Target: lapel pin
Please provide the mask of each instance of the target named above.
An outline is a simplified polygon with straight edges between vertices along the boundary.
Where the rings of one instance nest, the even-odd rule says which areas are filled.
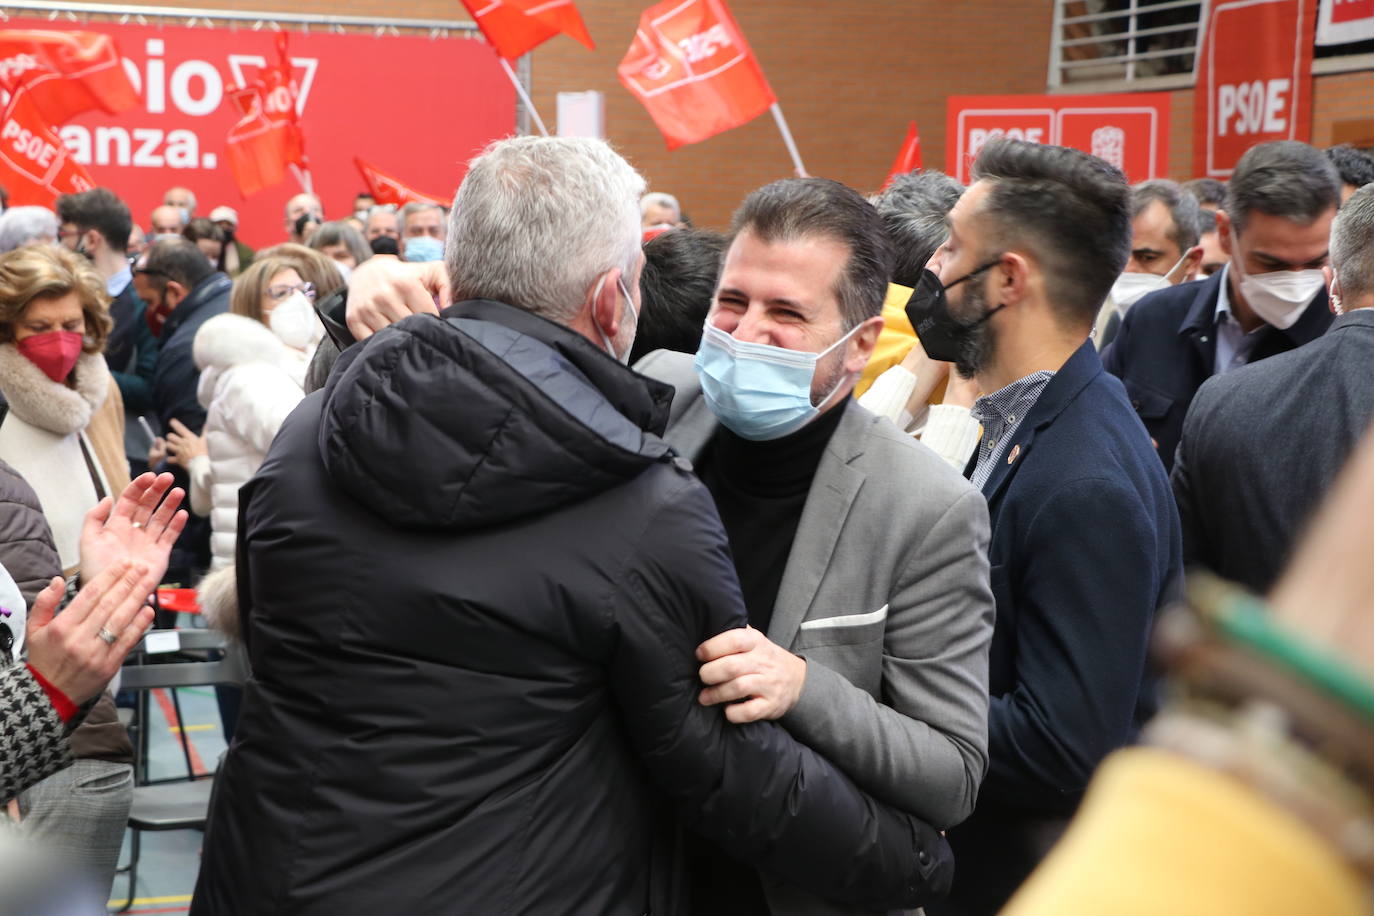
[[[1021,450],[1019,444],[1015,444],[1009,454],[1007,461],[1008,465],[1013,464],[1019,456]]]

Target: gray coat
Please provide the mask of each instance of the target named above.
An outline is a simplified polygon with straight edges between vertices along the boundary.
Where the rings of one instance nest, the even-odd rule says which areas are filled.
[[[1185,564],[1203,566],[1256,592],[1266,593],[1282,572],[1297,539],[1354,448],[1374,420],[1374,377],[1368,369],[1374,361],[1374,308],[1355,310],[1336,319],[1325,335],[1301,347],[1210,379],[1199,391],[1187,415],[1171,479],[1181,516]]]
[[[972,810],[987,764],[988,652],[995,614],[987,560],[989,528],[985,499],[935,453],[856,404],[850,404],[827,447],[812,484],[783,577],[767,635],[775,643],[808,659],[807,675],[799,702],[781,721],[795,736],[830,759],[867,791],[942,828],[961,822]],[[718,427],[701,393],[690,355],[658,350],[642,359],[635,369],[676,387],[665,439],[683,455],[695,460]],[[765,890],[774,914],[852,914],[764,877]]]

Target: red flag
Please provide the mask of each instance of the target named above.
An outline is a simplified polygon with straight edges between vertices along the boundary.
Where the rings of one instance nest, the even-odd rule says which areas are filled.
[[[0,88],[10,91],[22,83],[30,90],[33,103],[48,121],[59,126],[80,114],[95,108],[114,115],[138,105],[138,95],[122,66],[116,45],[110,37],[101,33],[28,30],[2,30],[0,34]]]
[[[355,162],[369,191],[377,203],[401,206],[411,202],[433,203],[448,208],[452,206],[452,200],[418,192],[365,160],[355,156]]]
[[[238,110],[241,116],[227,134],[226,154],[240,192],[246,196],[279,183],[285,178],[289,165],[307,166],[302,132],[298,124],[297,107],[299,85],[292,73],[285,33],[277,36],[278,60],[277,65],[263,68],[253,83],[226,93],[228,99]]]
[[[461,0],[489,42],[501,57],[511,60],[519,57],[558,34],[565,34],[593,50],[594,44],[576,7],[573,0]]]
[[[58,195],[91,190],[96,185],[86,169],[74,160],[55,129],[39,110],[27,88],[21,86],[14,90],[0,120],[0,175],[9,192],[11,206],[26,205],[51,206]]]
[[[916,121],[910,121],[907,135],[888,175],[884,188],[891,184],[895,177],[921,168],[921,159],[920,142]]]
[[[751,121],[777,101],[741,31],[722,0],[664,0],[643,12],[636,37],[617,70],[622,83],[639,99],[665,137],[669,149],[696,142]]]

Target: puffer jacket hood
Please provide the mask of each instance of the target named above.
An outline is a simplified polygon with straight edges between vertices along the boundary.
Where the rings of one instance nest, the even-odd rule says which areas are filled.
[[[300,387],[308,362],[307,355],[294,351],[279,339],[267,325],[242,315],[225,313],[210,318],[198,330],[193,341],[193,359],[200,372],[197,395],[202,406],[209,408],[221,379],[227,371],[241,365],[264,363],[283,369]]]
[[[673,457],[662,438],[674,389],[630,371],[575,332],[520,309],[489,300],[470,300],[454,305],[440,316],[413,315],[345,353],[327,385],[319,441],[324,465],[336,484],[392,523],[415,528],[470,530],[500,524],[591,497],[638,475],[651,464]]]

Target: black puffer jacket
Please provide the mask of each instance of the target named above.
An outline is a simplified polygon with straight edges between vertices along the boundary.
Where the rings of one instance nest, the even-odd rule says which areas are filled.
[[[746,621],[722,529],[708,494],[659,438],[672,389],[635,375],[565,328],[499,303],[469,300],[436,317],[414,315],[345,354],[325,390],[308,397],[286,422],[259,474],[242,492],[239,571],[253,674],[213,808],[193,914],[438,913],[662,914],[681,908],[673,851],[678,823],[697,830],[742,859],[817,893],[878,908],[919,903],[945,890],[953,869],[947,849],[934,830],[863,795],[833,767],[771,724],[733,726],[715,709],[699,706],[694,649],[703,639]]]

